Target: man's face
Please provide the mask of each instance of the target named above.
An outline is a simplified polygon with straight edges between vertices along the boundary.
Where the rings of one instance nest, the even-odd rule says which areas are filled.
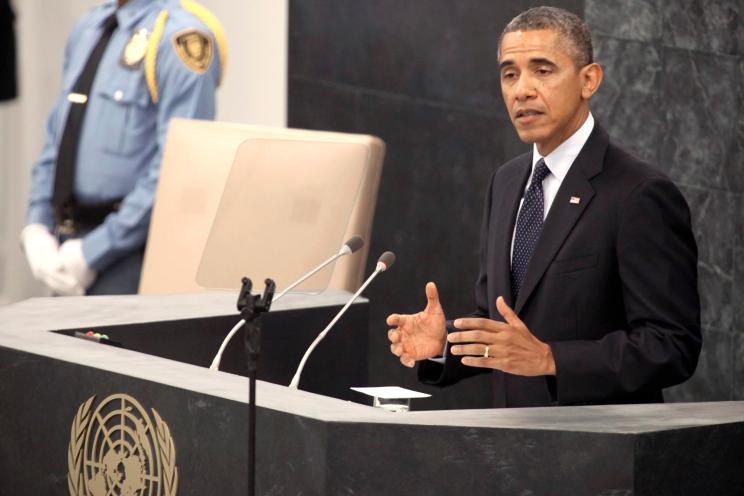
[[[499,52],[501,90],[511,120],[521,140],[528,143],[536,143],[539,151],[543,156],[548,154],[569,137],[580,127],[588,113],[588,98],[582,95],[582,87],[585,79],[584,70],[579,70],[565,48],[566,43],[555,30],[513,31],[504,35]]]

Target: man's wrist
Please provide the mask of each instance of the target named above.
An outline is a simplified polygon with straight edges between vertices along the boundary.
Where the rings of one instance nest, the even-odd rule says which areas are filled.
[[[556,376],[556,366],[554,357],[551,346],[545,342],[545,349],[546,347],[545,356],[545,375],[552,376]]]
[[[440,343],[440,348],[438,348],[442,350],[440,357],[446,357],[447,346],[448,344],[447,338],[447,334],[446,329],[444,335],[444,336]]]
[[[446,338],[447,334],[445,330],[445,336],[441,343],[440,349],[442,350],[440,355],[434,356],[429,358],[429,360],[437,363],[444,364],[446,360],[447,340]]]

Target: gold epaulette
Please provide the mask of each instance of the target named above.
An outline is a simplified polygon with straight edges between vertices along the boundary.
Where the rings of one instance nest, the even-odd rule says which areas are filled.
[[[159,96],[156,74],[156,69],[157,53],[168,16],[167,10],[163,10],[159,13],[152,32],[150,36],[148,47],[145,57],[145,76],[151,98],[154,104],[158,102]]]
[[[151,98],[154,103],[158,103],[159,93],[156,75],[157,53],[163,34],[168,17],[168,10],[162,10],[157,17],[154,27],[149,39],[147,52],[145,56],[145,76]],[[221,23],[210,11],[201,5],[191,0],[182,0],[181,5],[183,9],[189,12],[205,24],[212,33],[217,45],[220,64],[220,73],[218,84],[222,82],[227,60],[227,42]]]

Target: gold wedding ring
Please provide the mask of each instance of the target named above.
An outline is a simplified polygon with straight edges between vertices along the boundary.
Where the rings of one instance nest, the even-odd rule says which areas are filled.
[[[485,358],[489,358],[489,347],[490,346],[486,345],[483,357]]]

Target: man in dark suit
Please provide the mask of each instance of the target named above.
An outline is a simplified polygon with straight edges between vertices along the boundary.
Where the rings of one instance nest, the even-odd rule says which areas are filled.
[[[413,315],[392,314],[387,319],[392,352],[409,368],[420,360],[419,375],[422,381],[443,386],[479,372],[493,373],[493,407],[515,407],[581,404],[663,402],[661,390],[690,378],[696,366],[701,346],[699,295],[697,289],[697,250],[690,224],[689,208],[679,191],[665,175],[615,145],[591,115],[588,102],[602,82],[602,69],[593,61],[590,33],[581,19],[565,10],[542,6],[524,12],[511,21],[500,38],[499,55],[502,94],[511,119],[522,141],[533,144],[533,150],[506,163],[492,175],[482,223],[480,272],[475,285],[476,310],[473,315],[447,322],[434,282],[426,284],[427,307]]]

